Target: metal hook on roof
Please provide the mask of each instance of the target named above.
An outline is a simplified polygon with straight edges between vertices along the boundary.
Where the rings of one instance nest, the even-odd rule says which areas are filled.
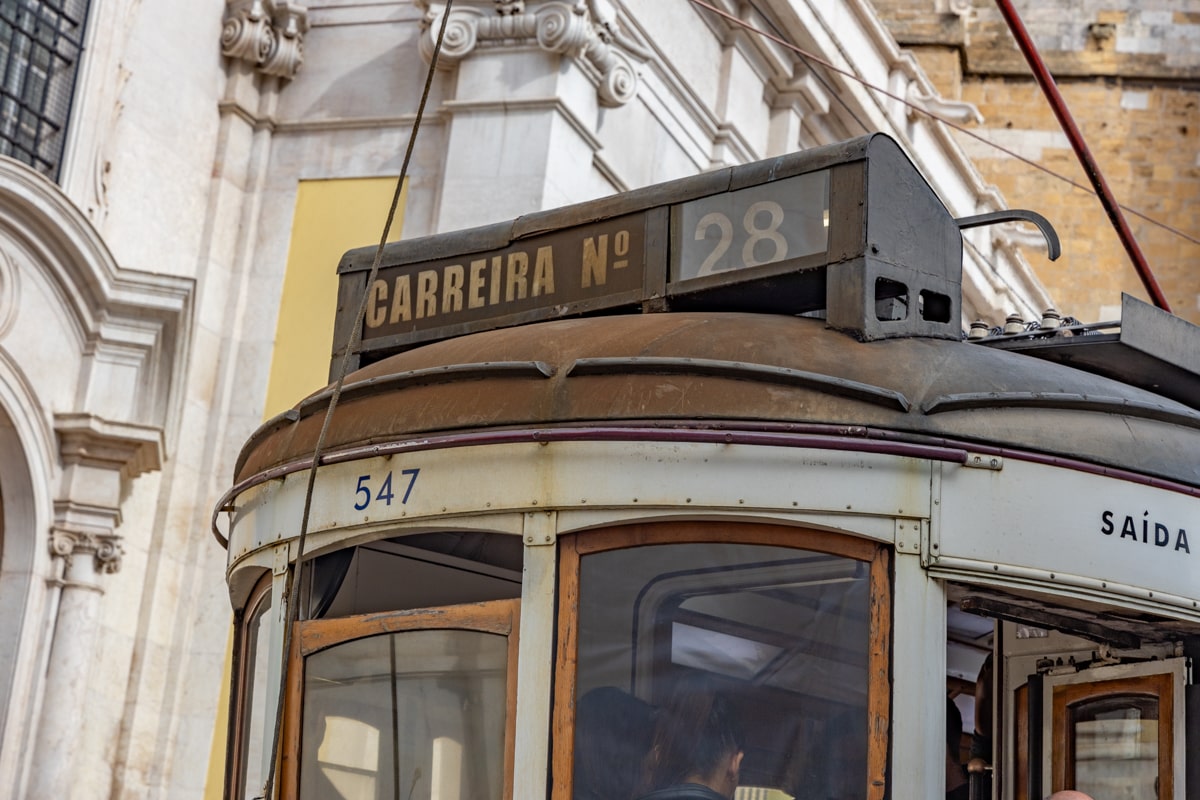
[[[984,226],[1007,221],[1025,221],[1034,224],[1041,232],[1047,243],[1048,257],[1051,261],[1057,260],[1061,253],[1061,247],[1057,234],[1048,220],[1042,215],[1032,211],[1020,209],[1010,209],[978,215],[954,219],[960,230]]]

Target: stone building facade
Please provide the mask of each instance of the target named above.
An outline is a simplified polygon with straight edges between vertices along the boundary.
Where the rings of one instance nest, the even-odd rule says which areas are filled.
[[[1152,0],[1138,3],[1074,0],[1047,4],[1015,3],[1116,199],[1127,208],[1126,219],[1173,311],[1191,322],[1200,322],[1200,276],[1195,268],[1200,251],[1200,5],[1192,0]],[[983,0],[876,0],[875,6],[900,44],[914,53],[941,94],[976,105],[984,119],[969,130],[1088,188],[1089,182],[996,6]],[[1035,207],[1050,218],[1063,240],[1063,257],[1055,263],[1038,264],[1039,275],[1064,312],[1086,321],[1116,318],[1115,302],[1121,291],[1150,299],[1096,197],[973,138],[955,134],[982,172],[1013,204]]]
[[[0,163],[0,602],[0,796],[14,798],[201,798],[222,793],[222,677],[228,674],[230,611],[224,553],[211,532],[214,505],[230,479],[241,442],[270,413],[325,383],[334,296],[324,291],[341,250],[369,243],[382,227],[387,201],[335,225],[342,191],[396,181],[445,5],[431,0],[331,0],[318,6],[289,0],[71,1],[68,15],[51,18],[63,3],[19,0],[0,33],[9,52],[42,55],[10,58],[4,85],[20,89],[21,104],[0,107],[6,153]],[[398,234],[407,237],[471,226],[879,130],[902,144],[956,217],[1005,208],[1007,201],[948,130],[843,74],[969,116],[971,109],[943,102],[923,66],[893,39],[866,0],[720,0],[713,5],[731,18],[686,0],[457,0],[410,169]],[[969,231],[964,268],[965,315],[995,318],[1014,308],[1031,317],[1052,301],[1029,263],[1045,264],[1042,245],[1023,249],[1019,233]],[[312,235],[334,256],[318,264],[309,300],[289,300],[288,288],[311,245]],[[289,321],[318,342],[283,368]],[[830,70],[736,23],[738,19],[828,61]],[[72,49],[43,36],[51,21],[76,35]],[[349,236],[344,228],[359,223],[372,233]]]

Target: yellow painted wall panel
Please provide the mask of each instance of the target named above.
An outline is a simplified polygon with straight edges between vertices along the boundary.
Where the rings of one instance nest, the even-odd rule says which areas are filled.
[[[377,245],[395,188],[395,178],[370,178],[303,181],[299,183],[263,419],[269,418],[295,405],[299,400],[327,384],[338,282],[335,268],[344,251],[356,247]],[[398,239],[402,224],[405,198],[403,194],[388,240]]]

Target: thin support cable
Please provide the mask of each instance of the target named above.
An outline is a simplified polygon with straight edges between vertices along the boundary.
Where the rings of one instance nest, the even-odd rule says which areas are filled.
[[[268,775],[262,793],[256,800],[273,797],[278,763],[284,704],[289,675],[293,628],[296,622],[304,554],[316,477],[327,435],[344,383],[352,355],[361,343],[361,331],[369,292],[365,292],[360,300],[349,343],[345,350],[314,451],[308,478],[294,564],[288,580],[281,670]],[[385,245],[396,213],[429,94],[453,1],[447,0],[420,101],[393,196],[366,284],[370,286],[378,275]]]
[[[705,9],[723,18],[730,23],[771,41],[800,56],[803,60],[817,64],[888,98],[897,101],[918,114],[938,122],[1011,158],[1084,192],[1095,195],[1092,188],[997,143],[970,129],[942,117],[903,97],[870,83],[860,76],[841,68],[779,36],[755,27],[749,23],[703,0],[688,0],[694,5]],[[1141,212],[1124,205],[1118,205],[1122,210],[1141,219],[1146,222],[1194,244],[1200,244],[1200,238],[1151,217]],[[834,98],[840,100],[836,92],[832,92]]]

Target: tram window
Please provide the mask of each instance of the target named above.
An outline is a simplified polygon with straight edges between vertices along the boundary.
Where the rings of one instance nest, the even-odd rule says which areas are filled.
[[[395,797],[500,800],[502,792],[507,642],[502,636],[478,631],[415,631],[364,638],[312,655],[306,665],[301,784],[301,797],[364,800]]]
[[[1156,698],[1123,697],[1101,699],[1070,709],[1068,738],[1074,744],[1074,785],[1089,794],[1133,799],[1156,797],[1158,749],[1158,711]],[[1119,776],[1119,786],[1113,787],[1113,772]]]
[[[265,779],[264,756],[266,746],[266,719],[269,653],[269,634],[271,599],[271,582],[269,573],[254,589],[248,601],[242,622],[238,629],[240,660],[237,672],[238,717],[233,720],[234,732],[232,738],[234,749],[233,785],[229,797],[249,799],[260,793]]]
[[[850,557],[770,545],[713,543],[672,543],[588,553],[579,560],[577,660],[575,691],[574,799],[628,800],[670,784],[672,769],[663,759],[670,718],[690,701],[677,695],[680,684],[703,685],[697,696],[727,705],[742,752],[735,800],[821,797],[857,800],[868,797],[868,721],[872,635],[870,563]],[[610,710],[619,705],[630,710],[616,723]],[[657,713],[658,738],[647,721]],[[608,696],[603,704],[593,700],[599,693]]]
[[[284,795],[305,800],[357,800],[467,798],[474,800],[507,800],[511,785],[506,768],[512,753],[511,714],[515,685],[517,601],[505,601],[303,622],[297,628],[298,675],[293,676],[287,715],[286,753],[284,764]]]
[[[1072,788],[1104,800],[1168,800],[1173,797],[1173,726],[1172,677],[1169,672],[1053,686],[1051,704],[1053,711],[1054,745],[1053,783],[1056,788]]]
[[[421,608],[519,597],[523,551],[520,537],[498,534],[442,532],[393,538],[335,552],[315,559],[309,584],[308,617],[312,619],[413,608]]]

